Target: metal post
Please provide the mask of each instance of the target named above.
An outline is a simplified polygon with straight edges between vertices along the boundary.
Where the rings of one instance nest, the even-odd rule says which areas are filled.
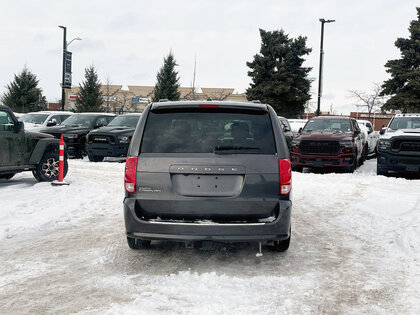
[[[317,108],[316,115],[319,116],[320,114],[321,97],[322,91],[322,81],[323,61],[323,57],[324,53],[323,48],[324,28],[324,24],[327,23],[335,22],[335,20],[326,20],[322,18],[318,20],[321,22],[321,34],[320,53],[320,57],[319,76],[318,89]]]
[[[65,86],[64,88],[65,82],[65,62],[67,46],[66,37],[66,27],[62,26],[58,26],[63,29],[63,55],[62,74],[62,89],[61,106],[61,110],[64,111],[65,101]]]

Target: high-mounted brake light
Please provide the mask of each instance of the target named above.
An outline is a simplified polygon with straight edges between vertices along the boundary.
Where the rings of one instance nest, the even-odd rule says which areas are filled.
[[[136,157],[131,157],[127,156],[126,160],[125,169],[125,173],[124,182],[125,190],[130,193],[134,193],[136,189],[135,185],[136,181],[136,170],[138,158]]]
[[[281,195],[285,195],[290,193],[292,185],[291,180],[292,171],[291,168],[291,164],[290,159],[279,159],[279,192]]]
[[[219,105],[213,104],[200,104],[199,107],[215,108],[219,107]]]

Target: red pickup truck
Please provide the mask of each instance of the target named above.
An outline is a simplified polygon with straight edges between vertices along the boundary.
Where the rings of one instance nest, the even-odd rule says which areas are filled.
[[[291,153],[292,169],[296,171],[302,171],[302,167],[317,168],[337,168],[353,173],[357,166],[363,163],[366,157],[364,136],[359,127],[355,119],[347,117],[335,116],[320,116],[310,119],[299,133],[297,137],[293,139],[291,146]]]

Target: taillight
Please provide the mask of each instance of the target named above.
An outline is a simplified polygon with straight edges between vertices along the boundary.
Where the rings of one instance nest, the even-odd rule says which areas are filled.
[[[126,159],[125,170],[124,185],[127,192],[131,193],[135,192],[136,188],[135,189],[136,177],[136,170],[138,158],[136,157],[129,157],[129,155]]]
[[[290,193],[292,185],[291,182],[291,173],[292,175],[291,164],[290,159],[279,159],[279,186],[279,191],[281,195],[285,195]]]

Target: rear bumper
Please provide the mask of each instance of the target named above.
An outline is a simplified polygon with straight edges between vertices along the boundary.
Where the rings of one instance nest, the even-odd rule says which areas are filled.
[[[326,155],[310,155],[297,153],[293,152],[291,155],[291,161],[293,166],[308,167],[335,167],[339,168],[352,166],[353,162],[353,153],[345,154],[341,154],[336,156]]]
[[[377,158],[377,170],[380,172],[389,172],[387,171],[402,173],[409,173],[420,174],[420,154],[416,155],[410,155],[394,154],[387,152],[379,151]]]
[[[290,224],[291,220],[292,202],[289,200],[279,200],[279,215],[273,222],[265,223],[233,223],[225,224],[201,223],[165,222],[160,221],[156,222],[142,220],[135,215],[135,198],[125,198],[124,203],[124,212],[126,231],[127,236],[140,239],[159,240],[190,241],[200,241],[204,240],[223,241],[256,241],[283,240],[289,238]]]
[[[128,150],[129,144],[110,144],[104,143],[106,144],[96,143],[88,143],[87,145],[86,143],[86,148],[89,155],[97,156],[110,157],[119,157],[126,156]]]

